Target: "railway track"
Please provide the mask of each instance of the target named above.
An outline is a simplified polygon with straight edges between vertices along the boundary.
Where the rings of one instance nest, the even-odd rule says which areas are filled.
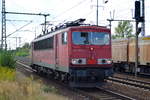
[[[121,94],[108,90],[105,89],[101,87],[97,87],[97,88],[90,90],[91,89],[86,89],[84,90],[83,88],[81,92],[87,93],[85,94],[94,98],[96,99],[89,99],[92,100],[135,100],[135,99]]]
[[[60,85],[61,83],[62,87],[69,88],[67,89],[73,91],[78,94],[79,94],[86,99],[83,100],[134,100],[134,99],[127,96],[122,95],[111,91],[109,91],[99,87],[93,90],[94,89],[85,89],[71,88],[66,85],[68,84],[64,84],[61,82],[59,82],[55,80],[52,81],[54,81],[58,84]],[[17,61],[18,64],[21,65],[19,69],[17,66],[18,69],[25,70],[31,73],[33,73],[36,71],[34,70],[24,63],[24,61]]]
[[[134,79],[125,78],[114,76],[116,77],[110,77],[106,80],[109,81],[120,83],[125,85],[132,86],[138,88],[139,88],[150,91],[150,82],[142,81]]]
[[[17,64],[24,66],[20,68],[22,68],[28,71],[32,72],[36,71],[34,70],[29,66],[20,61],[17,61]],[[21,67],[16,67],[19,68]]]
[[[117,75],[121,76],[119,75],[124,76],[131,77],[135,77],[135,74],[122,72],[115,72],[116,75],[114,76],[119,76]],[[141,74],[137,74],[137,78],[146,79],[144,80],[149,80],[150,76],[150,75],[146,75],[139,73]]]

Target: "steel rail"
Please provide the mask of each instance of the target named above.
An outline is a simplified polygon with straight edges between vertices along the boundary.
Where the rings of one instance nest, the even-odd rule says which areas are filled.
[[[127,85],[136,87],[141,88],[146,90],[150,90],[150,86],[144,85],[140,83],[133,81],[132,81],[125,79],[115,78],[111,77],[106,80],[111,81],[113,81],[119,83],[126,84]]]
[[[123,80],[127,80],[139,83],[147,85],[150,85],[150,82],[143,81],[134,79],[126,78],[125,78],[114,76],[114,78],[123,79]]]
[[[106,92],[112,95],[114,95],[123,100],[137,100],[135,99],[130,97],[116,92],[109,90],[105,90],[107,89],[100,87],[96,87],[102,91]]]

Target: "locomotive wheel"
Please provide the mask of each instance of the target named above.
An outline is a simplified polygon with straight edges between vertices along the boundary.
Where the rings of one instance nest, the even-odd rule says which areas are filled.
[[[61,76],[59,72],[55,72],[54,74],[54,76],[55,74],[54,79],[59,80],[61,79]]]
[[[54,72],[53,71],[48,69],[47,72],[47,78],[51,79],[54,78]]]
[[[61,74],[61,81],[65,83],[68,82],[68,75],[66,74]]]
[[[40,73],[39,67],[37,65],[35,68],[37,74],[39,75]]]

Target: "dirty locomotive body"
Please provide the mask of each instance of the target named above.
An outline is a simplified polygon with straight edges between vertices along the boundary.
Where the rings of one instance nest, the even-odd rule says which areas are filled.
[[[46,74],[50,77],[53,77],[60,80],[65,81],[72,87],[93,87],[100,86],[102,82],[103,83],[105,78],[112,75],[113,71],[112,69],[111,50],[111,37],[110,30],[104,27],[96,26],[71,26],[63,28],[62,28],[49,33],[40,37],[39,37],[32,41],[32,63],[31,67],[37,71],[38,73],[42,73]]]

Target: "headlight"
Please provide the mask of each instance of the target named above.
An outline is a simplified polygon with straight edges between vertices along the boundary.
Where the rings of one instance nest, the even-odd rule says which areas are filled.
[[[111,59],[107,59],[106,63],[107,61],[107,64],[111,64],[112,62],[112,60]]]
[[[111,64],[112,62],[112,60],[110,59],[98,59],[98,64]]]
[[[84,58],[75,58],[71,60],[71,63],[74,64],[86,64],[86,59]]]

